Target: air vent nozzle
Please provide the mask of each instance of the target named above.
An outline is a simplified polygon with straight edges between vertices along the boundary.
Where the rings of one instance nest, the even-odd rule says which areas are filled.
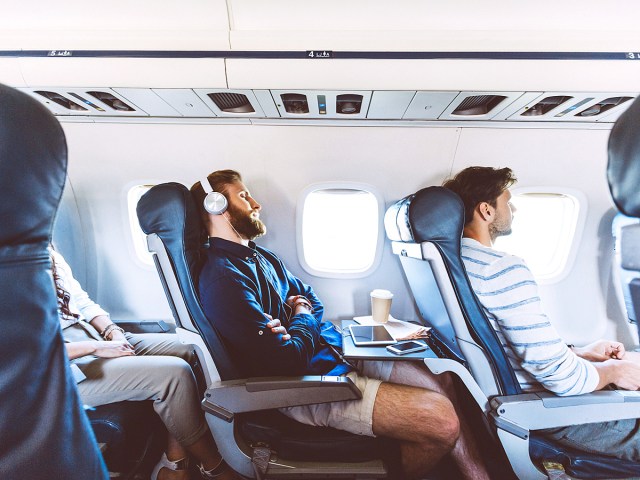
[[[246,95],[235,93],[219,92],[221,93],[209,93],[208,96],[216,105],[221,111],[231,113],[254,113],[255,111]]]
[[[464,99],[455,109],[450,115],[471,116],[486,115],[504,100],[508,97],[500,95],[479,95],[477,96],[470,96]]]
[[[281,98],[283,102],[286,113],[297,114],[305,114],[309,113],[309,107],[306,95],[302,94],[291,93],[287,94],[282,94]]]
[[[89,91],[87,93],[111,108],[117,111],[125,111],[129,112],[136,110],[127,104],[122,100],[107,92],[97,91]]]
[[[624,97],[613,97],[605,99],[599,102],[576,114],[576,116],[583,117],[595,116],[603,113],[607,111],[616,106],[626,102],[632,99],[632,97]]]
[[[87,109],[58,93],[49,91],[35,91],[35,93],[47,99],[68,110],[73,111],[87,111]]]
[[[350,115],[355,114],[359,114],[362,106],[363,96],[355,94],[344,94],[336,96],[336,112],[340,114],[345,114]]]
[[[543,99],[532,107],[521,114],[521,116],[539,116],[544,115],[555,108],[564,103],[572,99],[572,96],[551,96]]]

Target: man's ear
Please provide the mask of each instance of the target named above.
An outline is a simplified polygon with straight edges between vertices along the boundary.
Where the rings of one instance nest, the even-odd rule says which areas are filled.
[[[477,207],[476,210],[480,216],[480,218],[486,222],[491,222],[494,217],[494,208],[487,202],[480,202]]]

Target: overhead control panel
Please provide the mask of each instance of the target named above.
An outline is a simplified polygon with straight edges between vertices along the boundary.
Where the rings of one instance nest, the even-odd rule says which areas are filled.
[[[267,90],[204,88],[87,88],[34,87],[22,89],[48,107],[55,115],[79,117],[138,117],[212,119],[218,118],[340,120],[448,121],[465,122],[469,121],[514,122],[614,122],[636,96],[638,92],[581,92],[445,91],[393,91],[325,90]]]

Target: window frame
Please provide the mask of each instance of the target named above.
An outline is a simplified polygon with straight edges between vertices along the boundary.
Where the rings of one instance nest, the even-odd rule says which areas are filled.
[[[383,197],[378,189],[372,185],[359,182],[337,181],[311,183],[301,191],[298,197],[296,212],[296,248],[299,262],[305,271],[314,276],[323,278],[344,279],[353,279],[362,278],[368,276],[379,267],[381,262],[384,244],[384,229],[383,220],[385,209],[385,205]],[[330,190],[333,189],[348,189],[362,191],[373,195],[377,203],[378,231],[374,256],[372,263],[366,270],[360,271],[346,271],[342,272],[317,270],[308,264],[304,254],[303,231],[303,218],[305,201],[310,194],[319,190]]]
[[[547,194],[560,195],[572,198],[577,203],[577,212],[568,245],[568,250],[557,271],[551,275],[541,277],[534,275],[536,282],[541,285],[546,285],[558,283],[566,278],[571,271],[575,262],[577,255],[578,239],[581,238],[584,231],[588,208],[588,203],[586,195],[580,190],[565,187],[545,186],[532,186],[530,187],[517,187],[510,189],[512,197],[525,194]]]

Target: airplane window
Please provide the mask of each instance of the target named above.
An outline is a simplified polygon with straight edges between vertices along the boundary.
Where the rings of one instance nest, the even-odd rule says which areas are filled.
[[[512,202],[517,210],[514,215],[511,235],[499,237],[495,243],[495,248],[522,257],[527,263],[537,280],[544,284],[559,281],[568,268],[572,250],[572,244],[578,228],[582,228],[585,214],[581,206],[586,206],[586,201],[580,201],[581,195],[577,192],[573,194],[528,191],[522,192],[516,190],[512,197]]]
[[[373,268],[379,258],[378,246],[380,242],[382,202],[373,192],[356,187],[344,185],[338,186],[334,184],[331,188],[309,188],[303,192],[302,208],[298,218],[299,224],[298,252],[303,267],[310,273],[321,276],[336,277],[356,277],[363,276]]]
[[[137,258],[146,265],[154,265],[152,254],[148,251],[146,237],[139,224],[136,212],[136,207],[139,200],[154,185],[138,185],[129,189],[127,200],[129,218],[133,244]]]

